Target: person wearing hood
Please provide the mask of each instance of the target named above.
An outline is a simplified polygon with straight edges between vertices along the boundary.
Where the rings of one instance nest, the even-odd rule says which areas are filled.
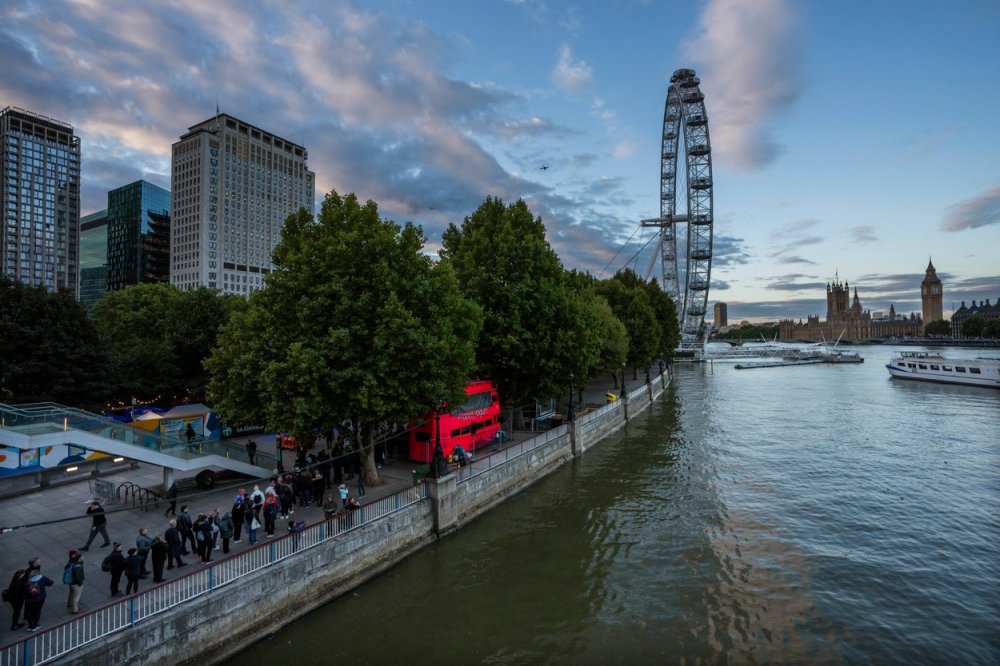
[[[263,510],[264,518],[264,523],[266,534],[266,538],[273,538],[276,525],[276,521],[279,514],[279,505],[275,495],[268,495],[265,501]]]
[[[253,513],[258,522],[260,521],[262,507],[265,499],[264,494],[256,484],[253,491],[250,496],[254,508]]]
[[[53,585],[54,581],[41,574],[41,560],[38,556],[29,563],[29,574],[25,584],[24,595],[25,604],[24,613],[28,625],[27,632],[35,632],[39,627],[41,611],[47,596],[46,588]]]
[[[107,556],[105,561],[102,565],[102,569],[107,571],[111,574],[110,591],[112,597],[121,596],[120,584],[121,578],[125,570],[125,558],[122,552],[122,547],[120,543],[114,541],[112,553]]]

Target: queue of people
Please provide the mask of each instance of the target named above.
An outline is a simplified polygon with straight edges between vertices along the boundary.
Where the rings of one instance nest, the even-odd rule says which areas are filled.
[[[300,451],[295,470],[275,474],[263,489],[257,484],[250,493],[241,487],[227,511],[218,506],[210,511],[192,514],[186,503],[177,511],[177,485],[172,483],[167,496],[169,522],[161,533],[142,526],[135,536],[134,547],[112,540],[108,530],[112,527],[100,500],[90,501],[85,515],[90,518],[89,531],[84,545],[69,551],[61,579],[67,590],[66,610],[73,615],[81,612],[81,597],[87,581],[86,556],[98,535],[103,539],[100,548],[111,549],[100,561],[101,572],[108,575],[108,591],[111,598],[139,593],[141,581],[151,576],[154,584],[166,581],[165,572],[187,566],[184,556],[194,556],[203,564],[211,563],[216,552],[227,555],[235,544],[256,545],[259,533],[264,540],[276,537],[278,520],[288,520],[286,532],[292,535],[294,549],[298,549],[306,521],[292,518],[297,508],[321,507],[325,521],[343,516],[353,523],[353,512],[359,508],[365,491],[350,445],[340,438],[333,458],[323,449],[317,456]],[[42,557],[34,557],[15,572],[2,596],[12,609],[11,630],[26,628],[30,633],[39,629],[42,611],[49,591],[61,578],[53,579],[42,573]],[[358,477],[358,497],[352,496],[345,480]]]

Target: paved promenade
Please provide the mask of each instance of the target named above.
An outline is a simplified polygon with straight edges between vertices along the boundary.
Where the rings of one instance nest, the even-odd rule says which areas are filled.
[[[90,481],[82,481],[0,500],[0,528],[13,530],[0,534],[0,587],[6,588],[14,572],[36,555],[42,558],[42,573],[55,581],[42,610],[41,627],[47,627],[72,617],[65,603],[69,588],[60,579],[70,551],[86,544],[92,522],[86,511],[93,496]],[[164,500],[146,510],[123,503],[105,503],[109,539],[122,543],[123,553],[134,546],[140,528],[147,527],[151,536],[167,530],[170,518],[163,514],[170,503]],[[217,506],[223,514],[230,510],[239,487],[251,493],[255,482],[251,479],[219,481],[211,491],[198,490],[194,482],[195,472],[176,476],[179,490],[177,513],[185,503],[193,519],[200,513],[210,514]],[[102,547],[103,540],[99,533],[85,555],[85,578],[80,607],[82,611],[91,610],[111,601],[110,574],[101,571],[101,563],[112,547]],[[406,460],[389,461],[379,471],[382,484],[368,488],[363,503],[393,494],[413,484],[411,470],[417,465]],[[127,481],[151,489],[162,489],[163,471],[159,466],[141,464],[139,468],[101,477],[118,485]],[[3,614],[0,618],[0,644],[5,644],[24,636],[24,629],[10,632],[11,606],[3,603]],[[312,524],[323,519],[322,502],[305,507],[295,506],[293,518]],[[194,553],[182,557],[186,566],[163,572],[166,581],[205,566]],[[275,445],[273,436],[254,437],[261,452],[272,452]],[[251,547],[244,533],[242,543],[230,544],[231,553],[239,553]],[[278,537],[287,533],[287,522],[279,519],[274,533]],[[140,592],[154,585],[151,574],[140,581]],[[357,480],[346,480],[352,496],[357,496]],[[290,470],[294,453],[285,451],[285,465]],[[213,552],[213,560],[224,557],[219,539],[220,550]],[[258,543],[266,540],[262,527],[258,532]],[[269,479],[257,482],[263,491]],[[339,500],[335,487],[330,492]],[[124,576],[119,589],[125,590]]]
[[[94,496],[91,479],[83,478],[79,482],[41,490],[0,501],[0,585],[5,589],[13,573],[37,555],[42,558],[42,573],[54,581],[42,611],[41,627],[49,627],[72,617],[66,603],[68,588],[60,579],[70,551],[86,544],[92,522],[85,512]],[[194,481],[195,472],[178,473],[176,477],[179,490],[177,512],[187,503],[192,519],[199,513],[210,514],[217,506],[223,514],[230,510],[239,487],[251,492],[256,482],[263,490],[269,480],[219,478],[211,491],[199,490]],[[108,521],[107,528],[110,539],[122,543],[123,552],[134,546],[140,528],[147,527],[151,536],[167,530],[170,518],[164,515],[168,502],[162,499],[159,504],[143,509],[124,502],[104,504]],[[110,602],[110,574],[101,571],[101,563],[112,547],[102,547],[102,537],[98,534],[85,556],[85,581],[80,606],[82,611],[92,610]],[[389,458],[380,469],[381,485],[368,488],[362,504],[396,493],[412,485],[412,470],[418,465],[408,460]],[[141,463],[138,468],[100,477],[118,486],[126,481],[162,494],[163,468]],[[613,389],[609,377],[593,381],[584,391],[584,409],[604,404],[606,392]],[[0,646],[25,636],[24,629],[10,631],[10,606],[3,603],[3,615],[0,619]],[[320,501],[308,507],[295,506],[294,519],[313,524],[324,518]],[[206,566],[193,553],[182,557],[186,566],[163,572],[167,581]],[[254,437],[260,452],[274,453],[276,445],[273,435]],[[251,547],[244,534],[242,543],[231,544],[231,554],[241,553]],[[287,534],[287,522],[278,519],[275,536]],[[140,592],[154,585],[151,575],[140,581]],[[291,469],[294,453],[286,450],[284,458],[285,469]],[[352,496],[357,496],[357,478],[347,481]],[[628,379],[629,390],[642,384],[643,378],[632,380],[630,372]],[[221,550],[213,551],[213,560],[224,558]],[[258,543],[266,540],[262,527],[258,532]],[[532,435],[516,432],[515,441]],[[565,396],[558,411],[566,413]],[[217,474],[232,474],[217,468]],[[120,586],[123,591],[126,582],[123,577]]]

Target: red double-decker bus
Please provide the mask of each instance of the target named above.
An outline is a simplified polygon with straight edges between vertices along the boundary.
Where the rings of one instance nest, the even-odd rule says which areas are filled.
[[[464,451],[471,454],[482,443],[491,441],[499,431],[501,426],[500,405],[496,389],[491,381],[472,381],[467,384],[465,391],[467,400],[451,412],[442,411],[437,418],[433,412],[426,415],[420,420],[410,425],[409,442],[410,460],[427,463],[432,461],[436,436],[436,422],[440,423],[440,439],[443,452],[446,457],[451,456],[455,446],[461,446]]]

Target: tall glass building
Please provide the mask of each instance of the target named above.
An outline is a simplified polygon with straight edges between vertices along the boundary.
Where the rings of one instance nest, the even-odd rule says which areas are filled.
[[[107,216],[107,290],[111,291],[142,283],[168,282],[170,277],[170,229],[171,193],[143,179],[108,192]]]
[[[71,125],[15,107],[6,107],[0,113],[0,230],[3,236],[0,251],[0,273],[16,281],[43,287],[49,291],[78,289],[78,258],[80,211],[80,143]]]
[[[171,283],[183,290],[201,286],[246,296],[262,287],[265,275],[272,269],[271,256],[280,239],[286,218],[303,207],[311,213],[314,207],[314,174],[308,168],[308,151],[302,146],[288,141],[272,133],[225,114],[220,114],[190,128],[172,147],[172,174],[173,216],[171,238]]]
[[[88,309],[105,296],[107,289],[107,209],[81,217],[80,227],[80,280],[79,299],[82,305]]]

